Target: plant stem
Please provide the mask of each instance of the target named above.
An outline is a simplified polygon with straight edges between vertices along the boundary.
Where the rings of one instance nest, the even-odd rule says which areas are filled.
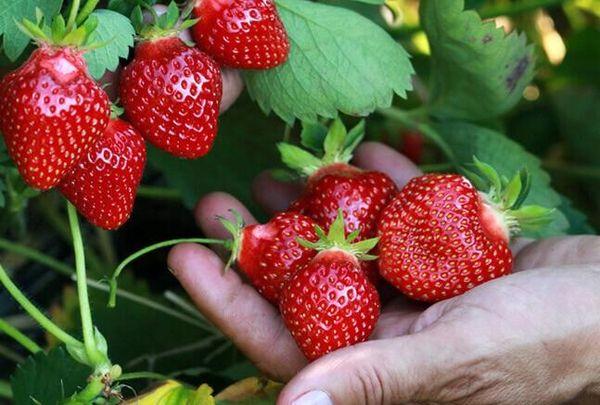
[[[69,276],[73,273],[73,269],[69,266],[36,250],[23,245],[12,242],[2,238],[0,238],[0,249],[4,249],[35,261],[48,267],[63,275]]]
[[[74,206],[69,202],[67,202],[67,209],[72,236],[75,258],[78,296],[85,350],[87,356],[94,366],[101,365],[105,361],[104,356],[97,350],[88,294],[83,242],[77,214]]]
[[[78,14],[76,18],[76,24],[79,25],[83,23],[86,19],[94,10],[99,2],[99,0],[87,0],[87,1],[81,10]]]
[[[2,380],[0,380],[0,398],[11,399],[13,398],[12,392],[10,384],[6,381]]]
[[[68,400],[62,403],[65,405],[74,405],[91,404],[93,400],[99,396],[105,388],[105,384],[102,380],[102,376],[93,376],[89,381],[86,387]]]
[[[186,239],[177,239],[160,242],[141,249],[124,259],[115,270],[109,282],[110,289],[108,306],[113,308],[116,304],[116,299],[117,279],[124,268],[129,264],[140,257],[155,250],[183,243],[217,244],[223,245],[227,245],[231,242],[228,240],[211,239],[199,238],[188,238]]]
[[[149,186],[140,186],[137,192],[137,196],[143,198],[162,200],[177,201],[181,201],[181,195],[179,191],[172,189],[163,187]]]
[[[12,281],[4,269],[2,265],[0,265],[0,281],[16,301],[22,306],[24,310],[46,330],[67,345],[82,346],[83,344],[63,330],[48,318],[30,301],[27,298]]]
[[[443,138],[435,129],[419,120],[423,115],[423,110],[406,111],[393,107],[385,109],[378,109],[377,112],[382,115],[398,122],[406,126],[407,128],[418,131],[435,143],[448,159],[452,161],[456,161],[453,151]]]
[[[36,343],[13,326],[4,320],[0,318],[0,331],[6,334],[32,353],[36,353],[42,350]]]
[[[168,376],[157,373],[151,372],[133,372],[131,373],[127,373],[120,376],[116,381],[124,381],[142,379],[160,380],[161,381],[167,380],[171,379]]]
[[[19,364],[25,361],[25,358],[24,358],[18,353],[2,345],[0,345],[0,357],[3,357],[15,363]]]
[[[215,334],[215,329],[205,325],[199,320],[188,316],[163,305],[158,302],[149,299],[121,289],[117,289],[117,296],[158,311],[187,323],[205,331]],[[97,281],[88,279],[88,285],[92,288],[102,291],[109,292],[109,287]]]
[[[67,32],[70,32],[74,27],[76,22],[76,18],[79,10],[80,4],[80,0],[73,0],[70,10],[69,15],[67,22],[66,27]]]

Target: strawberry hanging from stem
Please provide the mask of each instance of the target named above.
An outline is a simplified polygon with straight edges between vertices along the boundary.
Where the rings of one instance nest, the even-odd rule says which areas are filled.
[[[180,14],[176,4],[172,1],[165,14],[158,16],[152,8],[148,8],[154,15],[154,23],[150,25],[144,24],[141,8],[136,6],[132,17],[139,39],[133,60],[123,69],[120,85],[120,96],[127,118],[148,141],[157,147],[175,156],[189,159],[201,157],[210,151],[217,133],[219,107],[222,94],[222,81],[220,67],[206,54],[184,42],[178,36],[179,31],[192,27],[196,20],[188,20],[178,23]]]
[[[335,219],[340,208],[343,213],[347,233],[359,230],[358,239],[360,240],[374,236],[376,223],[381,211],[397,190],[395,184],[386,174],[375,171],[365,171],[349,164],[353,151],[364,137],[364,122],[362,121],[348,132],[340,120],[336,118],[322,141],[323,152],[320,158],[301,148],[287,143],[278,144],[283,162],[290,168],[307,177],[307,183],[304,191],[300,198],[291,205],[290,210],[300,212],[314,219],[324,228],[329,228]]]
[[[89,38],[99,22],[93,16],[88,18],[78,27],[75,21],[87,16],[80,14],[78,19],[76,8],[72,8],[67,23],[61,15],[56,16],[50,25],[46,24],[39,9],[36,23],[25,20],[19,25],[21,29],[35,40],[38,47],[21,67],[5,76],[0,83],[0,126],[9,154],[27,184],[39,190],[47,190],[56,185],[100,136],[108,124],[110,112],[108,97],[89,75],[87,65],[83,57],[86,50],[101,44],[89,44]]]
[[[377,257],[369,254],[378,242],[378,237],[357,242],[358,230],[345,237],[343,215],[341,211],[327,233],[318,226],[316,232],[320,239],[316,242],[299,240],[300,244],[319,252],[311,261],[287,282],[281,294],[280,311],[285,324],[303,353],[311,361],[335,350],[367,340],[376,325],[380,311],[380,300],[376,289],[369,281],[360,266],[360,260],[373,260]]]
[[[463,176],[455,174],[429,174],[412,179],[398,194],[383,211],[378,224],[380,273],[389,282],[409,297],[422,301],[433,302],[459,295],[476,286],[492,279],[506,275],[512,271],[513,259],[509,246],[510,239],[525,230],[537,229],[551,221],[552,210],[537,205],[523,205],[531,185],[530,176],[524,168],[510,180],[501,177],[492,167],[474,158],[477,173],[470,173],[469,177],[485,192],[478,191],[470,180]]]

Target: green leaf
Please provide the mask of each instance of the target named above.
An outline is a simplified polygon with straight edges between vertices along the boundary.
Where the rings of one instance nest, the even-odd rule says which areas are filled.
[[[62,347],[53,348],[48,354],[41,352],[29,357],[23,364],[19,365],[11,380],[11,384],[15,405],[29,405],[36,403],[47,405],[56,405],[62,403],[63,399],[67,398],[86,385],[86,381],[93,370],[76,362],[70,357]]]
[[[107,8],[111,10],[115,11],[125,16],[130,16],[131,13],[136,6],[142,2],[137,1],[127,0],[109,0]],[[153,5],[157,3],[157,0],[145,0],[144,3],[148,5]]]
[[[363,3],[377,5],[381,5],[385,3],[385,0],[354,0],[352,1],[357,1]]]
[[[550,176],[541,168],[539,159],[525,150],[517,143],[498,132],[472,124],[457,122],[447,122],[436,125],[435,129],[441,134],[455,155],[458,165],[464,165],[471,162],[473,156],[490,165],[502,176],[509,178],[526,166],[531,176],[531,188],[528,196],[524,201],[523,205],[539,205],[549,208],[558,208],[561,203],[561,197],[550,185]],[[558,209],[553,213],[554,217],[553,222],[541,232],[527,234],[528,236],[541,237],[564,234],[569,225],[564,215]]]
[[[246,98],[242,98],[221,118],[219,132],[212,151],[205,157],[191,161],[176,158],[154,148],[149,148],[149,157],[151,165],[163,172],[169,185],[177,189],[182,193],[184,202],[190,208],[194,206],[200,196],[212,191],[223,191],[231,193],[257,212],[261,212],[251,198],[251,182],[260,172],[280,165],[280,159],[275,143],[280,140],[285,125],[276,119],[263,116],[255,105]]]
[[[502,28],[496,28],[493,21],[482,22],[476,11],[463,11],[463,0],[422,0],[420,8],[421,23],[430,42],[432,65],[430,107],[433,114],[438,116],[472,120],[480,120],[491,119],[509,110],[520,100],[524,88],[532,79],[534,72],[533,46],[526,44],[526,37],[513,32],[506,36]]]
[[[381,28],[364,17],[347,9],[301,0],[277,0],[278,9],[288,32],[291,44],[289,59],[286,63],[273,69],[262,71],[246,71],[244,75],[249,92],[266,113],[273,111],[289,124],[296,119],[315,122],[319,116],[332,118],[337,116],[338,110],[346,114],[365,116],[376,109],[390,106],[395,93],[405,98],[406,91],[413,89],[410,79],[413,72],[407,52]]]
[[[48,21],[51,21],[53,16],[58,13],[62,5],[62,0],[28,0],[24,1],[6,0],[0,0],[0,34],[3,38],[2,42],[5,55],[12,61],[15,61],[23,52],[30,41],[29,37],[18,29],[16,22],[21,22],[23,19],[36,20],[36,9],[39,8],[46,17]]]
[[[133,46],[135,33],[134,29],[129,19],[118,13],[110,10],[98,10],[90,15],[98,19],[98,26],[89,39],[89,43],[106,43],[106,45],[94,49],[84,55],[88,63],[90,73],[94,78],[99,79],[104,74],[106,70],[115,71],[119,64],[120,58],[127,58],[129,52],[129,48]]]

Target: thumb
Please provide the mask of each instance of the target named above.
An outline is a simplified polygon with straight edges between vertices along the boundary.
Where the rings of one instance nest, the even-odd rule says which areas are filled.
[[[423,383],[429,381],[434,372],[429,365],[440,345],[435,342],[435,336],[428,333],[420,333],[390,339],[371,341],[337,351],[317,360],[308,366],[289,382],[280,395],[277,404],[281,405],[394,404],[417,399],[417,396],[427,395],[423,390]]]

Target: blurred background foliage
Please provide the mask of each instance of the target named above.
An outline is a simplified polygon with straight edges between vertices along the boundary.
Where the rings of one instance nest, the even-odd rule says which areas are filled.
[[[165,267],[166,251],[155,253],[136,262],[120,282],[121,295],[118,307],[112,311],[106,308],[106,284],[101,283],[119,259],[148,244],[176,237],[199,236],[191,211],[199,196],[211,191],[222,190],[236,195],[260,217],[265,216],[252,201],[250,189],[252,179],[263,170],[280,167],[274,143],[285,137],[298,137],[299,125],[289,128],[274,115],[265,116],[245,93],[233,107],[221,117],[217,144],[209,156],[192,162],[175,159],[156,149],[150,149],[149,163],[131,220],[117,232],[110,233],[90,227],[85,227],[90,277],[96,280],[91,298],[95,319],[110,343],[111,357],[129,371],[148,370],[175,376],[196,385],[205,381],[217,389],[257,372],[226,339],[195,311]],[[521,30],[535,46],[537,61],[534,80],[524,89],[517,107],[498,119],[480,124],[508,135],[540,159],[542,167],[550,174],[553,188],[562,194],[561,209],[570,222],[569,233],[593,233],[600,228],[600,128],[600,29],[600,2],[593,0],[470,0],[465,4],[507,31]],[[0,262],[13,271],[13,277],[32,299],[47,309],[54,319],[70,331],[78,325],[77,302],[70,278],[72,255],[70,239],[62,200],[55,191],[41,195],[25,187],[6,155],[4,148],[0,146]],[[353,9],[381,25],[409,51],[417,74],[407,100],[396,100],[395,105],[401,109],[411,109],[424,103],[429,96],[430,51],[427,39],[419,25],[418,0],[389,0],[386,6],[379,7],[357,2],[326,1]],[[368,137],[410,153],[411,133],[400,122],[375,114],[367,122]],[[4,291],[0,291],[0,316],[33,337],[44,347],[57,343],[43,334]],[[0,336],[0,387],[27,354],[4,336]],[[445,161],[437,148],[426,140],[418,140],[425,142],[416,158],[425,171],[443,168]],[[3,56],[0,62],[5,72],[16,66]]]

